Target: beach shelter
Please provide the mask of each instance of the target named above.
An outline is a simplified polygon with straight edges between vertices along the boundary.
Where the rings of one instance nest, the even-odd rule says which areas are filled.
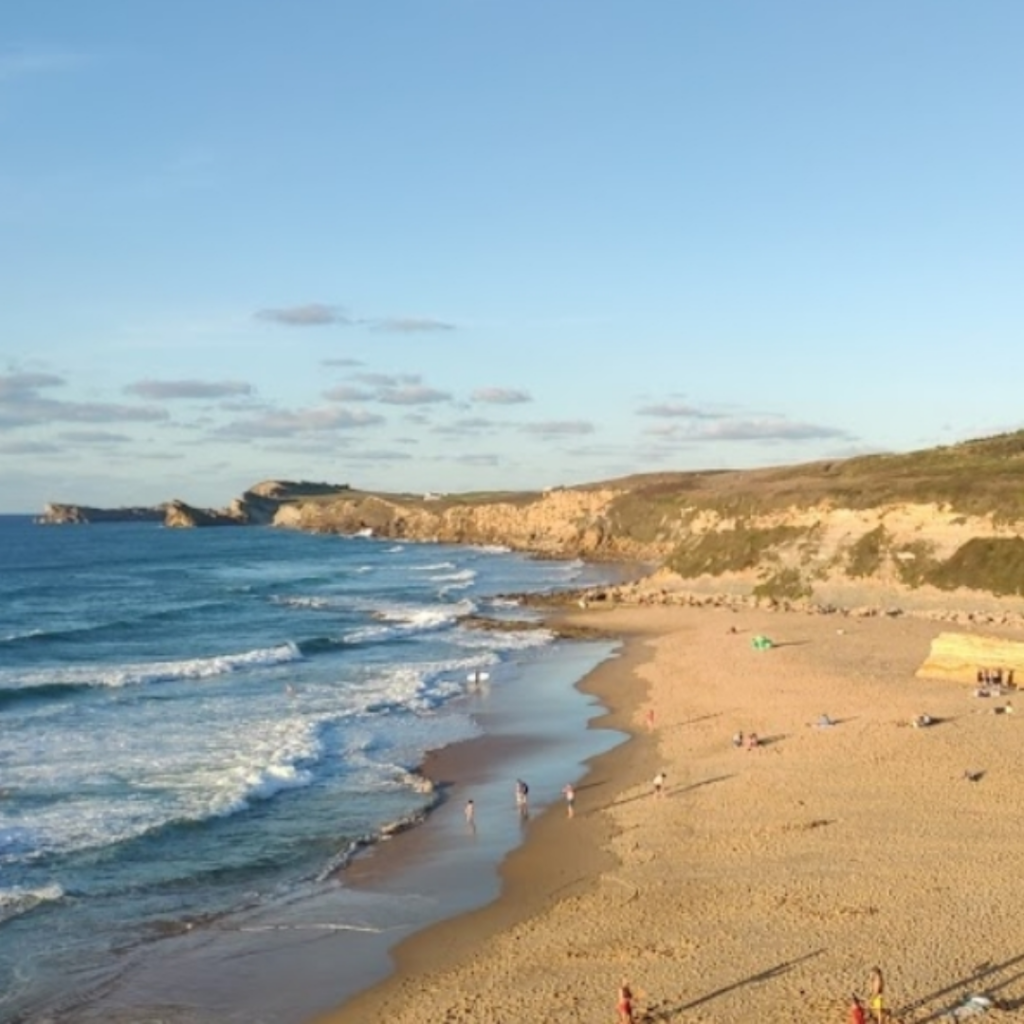
[[[755,635],[751,642],[755,650],[766,650],[770,649],[774,646],[772,641],[767,637],[763,635]]]

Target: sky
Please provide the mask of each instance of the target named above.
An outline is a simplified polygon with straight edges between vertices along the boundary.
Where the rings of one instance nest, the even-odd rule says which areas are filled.
[[[174,0],[35,0],[0,5],[0,513],[38,513],[48,501],[115,507],[172,500],[219,508],[262,479],[307,480],[404,493],[542,489],[643,472],[746,468],[929,447],[1024,428],[1024,5],[1017,0],[713,0]]]

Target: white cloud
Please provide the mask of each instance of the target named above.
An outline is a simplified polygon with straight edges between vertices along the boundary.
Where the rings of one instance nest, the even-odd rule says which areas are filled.
[[[291,307],[262,309],[254,315],[258,319],[288,326],[319,326],[335,324],[345,326],[353,323],[343,308],[319,303],[310,303]]]
[[[494,387],[484,387],[474,391],[471,396],[472,400],[476,402],[495,404],[514,404],[530,402],[532,398],[528,392],[517,389]]]
[[[143,380],[128,386],[124,389],[127,393],[136,394],[142,397],[165,400],[174,399],[214,399],[224,397],[253,394],[253,387],[245,382],[234,381],[164,380]]]

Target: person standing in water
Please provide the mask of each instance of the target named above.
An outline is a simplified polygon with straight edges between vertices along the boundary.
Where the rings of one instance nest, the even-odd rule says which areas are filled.
[[[528,816],[528,800],[529,788],[526,782],[521,779],[517,779],[515,789],[516,805],[522,818]]]
[[[566,803],[567,817],[571,818],[574,817],[575,787],[570,783],[563,786],[563,792]]]

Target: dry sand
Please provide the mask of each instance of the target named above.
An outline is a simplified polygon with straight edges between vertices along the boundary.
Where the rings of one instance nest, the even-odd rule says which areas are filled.
[[[435,926],[398,947],[396,975],[322,1019],[320,1024],[387,1024],[561,1022],[614,1023],[618,983],[628,977],[635,993],[637,1022],[845,1022],[850,992],[866,993],[869,969],[881,965],[895,1018],[909,1023],[939,1019],[969,993],[988,993],[1002,1005],[978,1020],[1024,1021],[1024,694],[1016,714],[993,714],[1008,698],[975,698],[964,685],[913,678],[941,624],[910,618],[863,619],[663,607],[622,607],[572,614],[569,621],[598,626],[628,638],[622,656],[602,666],[585,683],[611,710],[606,722],[635,732],[634,739],[597,760],[578,789],[575,818],[555,807],[531,826],[529,840],[504,864],[504,896],[489,907]],[[764,744],[751,752],[731,746],[735,731],[757,731]],[[667,773],[666,793],[655,798],[650,781],[660,768]],[[749,641],[760,632],[778,645],[758,652]],[[926,729],[909,724],[924,712],[936,721]],[[647,709],[656,711],[653,733],[644,726]],[[837,724],[817,727],[822,712]]]

